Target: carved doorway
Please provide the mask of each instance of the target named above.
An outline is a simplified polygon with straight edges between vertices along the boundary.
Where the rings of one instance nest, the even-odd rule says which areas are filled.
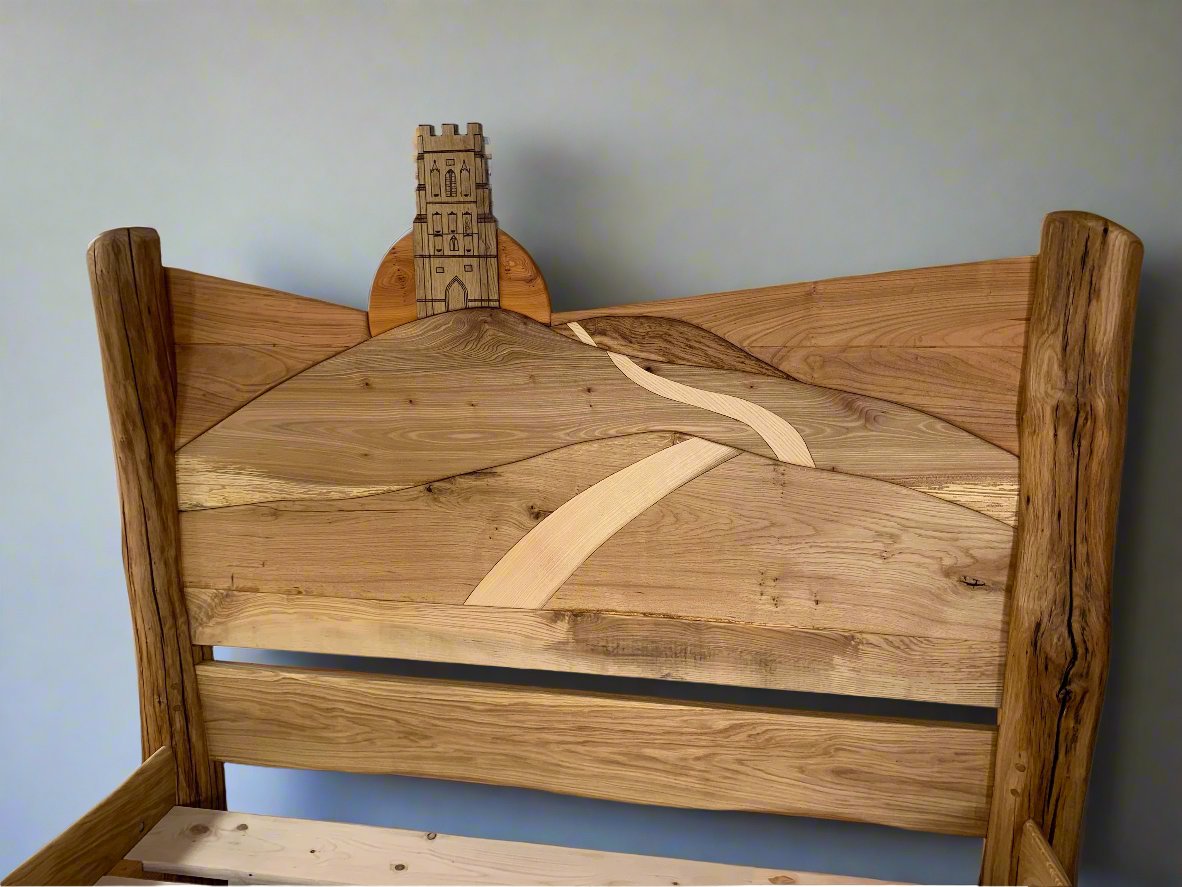
[[[468,292],[463,282],[458,277],[454,277],[447,286],[445,292],[446,306],[448,311],[467,308]]]

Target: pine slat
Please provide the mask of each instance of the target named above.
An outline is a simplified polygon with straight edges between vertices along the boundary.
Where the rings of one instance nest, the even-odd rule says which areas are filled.
[[[131,854],[148,868],[184,875],[227,879],[232,883],[288,884],[539,885],[654,885],[857,884],[877,884],[882,882],[858,878],[494,840],[343,823],[315,821],[177,807],[144,838]]]

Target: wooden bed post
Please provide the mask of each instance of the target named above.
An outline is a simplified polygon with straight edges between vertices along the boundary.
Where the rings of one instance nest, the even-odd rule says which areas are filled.
[[[1009,634],[990,814],[980,883],[1016,884],[1021,835],[1029,820],[1041,829],[1071,879],[1075,878],[1084,800],[1108,664],[1111,571],[1124,436],[1131,340],[1142,247],[1135,235],[1103,218],[1075,211],[1050,214],[1044,222],[1025,357],[1020,405],[1020,498]]]
[[[122,516],[123,555],[135,637],[144,759],[168,744],[176,754],[177,804],[225,809],[223,768],[209,757],[195,677],[195,663],[209,657],[208,648],[192,646],[180,581],[178,515],[174,446],[177,380],[171,309],[161,260],[159,236],[150,228],[125,228],[106,232],[94,240],[87,251],[113,439]]]

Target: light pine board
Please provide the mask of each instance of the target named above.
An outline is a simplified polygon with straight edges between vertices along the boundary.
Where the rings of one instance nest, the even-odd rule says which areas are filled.
[[[4,885],[92,884],[107,873],[177,801],[176,768],[171,747],[163,746],[156,751],[126,780],[101,802],[2,880]]]
[[[531,688],[208,661],[197,669],[210,743],[218,760],[243,764],[411,775],[516,786],[637,803],[830,817],[957,834],[981,835],[984,827],[995,730],[991,727],[785,711]]]
[[[886,482],[787,465],[744,453],[671,491],[617,530],[587,557],[548,604],[556,609],[603,610],[732,620],[775,626],[1001,642],[1012,531],[1004,524],[961,507]],[[673,434],[651,433],[569,446],[519,463],[386,494],[347,500],[285,502],[188,512],[181,514],[182,571],[185,587],[462,604],[498,561],[568,501],[678,440]]]
[[[468,837],[344,823],[305,820],[176,807],[138,845],[130,855],[152,869],[187,876],[226,879],[231,883],[366,885],[682,885],[875,884],[884,882],[806,872],[759,868]]]
[[[173,312],[177,371],[177,398],[176,447],[180,447],[268,389],[320,361],[369,337],[365,312],[304,297],[173,268],[164,269]]]
[[[260,396],[177,453],[181,508],[190,509],[298,498],[320,499],[370,495],[516,461],[578,441],[652,430],[676,430],[771,457],[773,451],[757,432],[740,421],[660,396],[632,382],[601,350],[570,341],[523,317],[504,311],[472,310],[424,319],[385,333],[321,363]],[[711,369],[645,363],[641,368],[680,385],[746,400],[785,419],[800,434],[818,468],[876,477],[956,500],[958,484],[990,485],[1010,497],[1016,490],[1016,457],[948,424],[905,407],[778,378]]]

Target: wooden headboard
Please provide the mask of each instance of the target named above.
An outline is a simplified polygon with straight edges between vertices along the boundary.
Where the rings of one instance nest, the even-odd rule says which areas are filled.
[[[177,752],[182,804],[224,805],[220,762],[418,775],[515,785],[636,802],[830,817],[986,837],[985,881],[1012,881],[1021,828],[1033,818],[1064,861],[1073,864],[1107,657],[1109,585],[1139,241],[1098,216],[1061,212],[1046,219],[1040,255],[553,315],[550,326],[504,309],[471,309],[424,317],[374,336],[362,311],[162,266],[155,231],[123,228],[96,239],[89,254],[124,510],[125,548],[139,656],[146,753],[167,741]],[[491,684],[209,661],[213,644],[688,681],[999,708],[1000,726],[745,707]]]

